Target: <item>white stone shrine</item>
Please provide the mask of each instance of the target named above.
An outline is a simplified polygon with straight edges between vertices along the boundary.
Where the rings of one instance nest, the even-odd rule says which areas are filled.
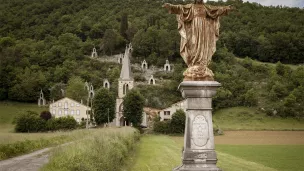
[[[97,58],[98,56],[97,52],[95,47],[94,46],[91,56],[93,58]]]
[[[155,85],[155,80],[153,76],[154,75],[151,75],[148,81],[148,84],[151,85]]]
[[[121,54],[118,56],[117,62],[120,64],[122,64],[124,56],[125,55]]]
[[[38,101],[38,106],[40,107],[41,106],[45,106],[46,104],[46,98],[45,100],[44,95],[42,90],[41,88],[40,95]]]
[[[141,64],[141,68],[144,70],[147,70],[148,69],[148,65],[146,61],[147,60],[143,60]]]
[[[169,61],[170,60],[166,60],[166,64],[164,66],[164,71],[169,72],[171,71],[171,67]]]
[[[103,87],[109,89],[110,89],[110,84],[108,80],[109,79],[105,79],[103,82]]]

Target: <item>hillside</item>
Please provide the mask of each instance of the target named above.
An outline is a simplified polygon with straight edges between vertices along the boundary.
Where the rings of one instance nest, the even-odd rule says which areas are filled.
[[[52,90],[66,84],[72,76],[78,76],[94,85],[95,89],[101,87],[103,79],[108,78],[112,85],[110,90],[116,93],[120,67],[117,63],[109,62],[97,62],[84,57],[91,54],[92,48],[95,46],[99,55],[113,55],[122,52],[127,42],[132,42],[134,49],[132,63],[138,63],[145,58],[149,64],[161,67],[167,58],[174,63],[174,72],[168,74],[156,73],[155,78],[166,80],[161,85],[153,86],[138,86],[138,88],[147,98],[146,105],[152,107],[163,108],[181,99],[180,94],[176,89],[182,78],[181,74],[185,66],[179,54],[179,44],[180,38],[177,31],[176,17],[160,7],[165,2],[186,4],[193,1],[159,1],[137,0],[122,1],[102,0],[56,0],[52,1],[44,0],[5,0],[1,3],[0,28],[0,100],[9,100],[27,102],[37,101],[40,89],[44,90],[47,99],[54,99]],[[280,61],[286,64],[303,64],[304,50],[304,10],[299,8],[277,7],[264,7],[255,3],[228,0],[227,2],[208,2],[213,5],[228,5],[232,4],[238,9],[221,19],[221,33],[212,67],[216,75],[216,80],[223,84],[215,100],[215,109],[237,106],[252,106],[260,108],[269,115],[289,116],[303,118],[304,71],[303,66],[292,69],[288,66],[279,63],[270,65],[254,62],[250,59],[273,63]],[[142,73],[135,71],[138,82]],[[236,56],[245,59],[237,60]]]

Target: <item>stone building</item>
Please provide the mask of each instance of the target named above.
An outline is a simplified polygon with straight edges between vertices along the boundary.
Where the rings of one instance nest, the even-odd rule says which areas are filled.
[[[147,70],[148,69],[148,65],[145,59],[143,62],[142,60],[141,66],[142,70]]]
[[[103,87],[109,89],[110,89],[110,84],[108,80],[109,79],[105,79],[103,82]]]
[[[40,94],[38,101],[38,106],[40,107],[41,106],[45,106],[46,104],[46,98],[45,100],[43,92],[41,89]]]
[[[164,71],[170,72],[171,71],[171,67],[169,61],[170,60],[166,60],[166,64],[164,66]]]
[[[94,46],[91,56],[93,58],[97,58],[98,56],[97,52],[95,47]]]
[[[80,103],[72,99],[66,97],[64,98],[63,98],[50,104],[49,109],[49,110],[53,116],[57,118],[59,117],[70,116],[74,117],[74,118],[78,123],[82,121],[82,120],[86,120],[88,116],[87,114],[91,109],[91,108]]]
[[[186,104],[187,105],[185,100],[178,102],[174,104],[169,107],[164,109],[159,112],[160,120],[160,121],[164,121],[172,119],[172,115],[178,110],[181,109],[185,111],[186,113],[186,106],[187,108]]]
[[[117,62],[120,64],[122,64],[124,56],[123,54],[120,54],[117,59]]]
[[[131,54],[132,52],[132,47],[130,43],[126,48],[123,60],[122,61],[122,67],[119,80],[118,81],[118,96],[116,100],[116,114],[115,118],[112,123],[112,125],[114,125],[118,127],[123,126],[131,126],[131,122],[130,124],[123,115],[123,99],[124,97],[128,92],[130,90],[134,87],[134,79],[132,75],[130,61]],[[147,117],[145,113],[143,113],[143,120],[142,124],[143,126],[147,126]]]
[[[154,75],[151,75],[148,81],[148,84],[153,85],[155,85],[155,80],[153,76]]]

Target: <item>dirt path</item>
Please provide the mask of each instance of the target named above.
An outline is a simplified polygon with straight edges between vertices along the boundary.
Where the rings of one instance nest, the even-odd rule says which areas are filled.
[[[42,149],[29,154],[24,155],[13,158],[8,159],[6,160],[0,161],[0,171],[38,171],[41,167],[49,162],[49,155],[50,151],[54,148],[65,146],[70,144],[73,143],[78,142],[76,141],[72,142],[70,142],[63,144],[62,144],[56,147],[51,147]]]
[[[48,163],[49,151],[53,148],[47,148],[28,154],[13,158],[1,161],[0,162],[0,171],[38,171],[44,164]]]

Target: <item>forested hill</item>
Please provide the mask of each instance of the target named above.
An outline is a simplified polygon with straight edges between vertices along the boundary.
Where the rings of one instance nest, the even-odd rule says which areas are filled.
[[[96,46],[99,55],[106,54],[110,55],[122,52],[126,43],[132,41],[134,49],[133,60],[140,60],[144,58],[151,64],[161,66],[168,59],[174,62],[181,61],[179,54],[179,47],[180,37],[177,31],[176,17],[168,12],[160,6],[166,2],[177,4],[193,3],[193,1],[185,2],[181,0],[172,1],[136,0],[123,1],[119,0],[1,0],[0,11],[0,99],[5,99],[21,101],[35,101],[41,87],[46,93],[51,88],[57,87],[60,91],[61,83],[65,84],[73,76],[78,76],[97,85],[102,85],[102,78],[109,78],[114,85],[119,74],[119,66],[115,64],[103,64],[88,60],[84,55],[90,55],[92,48]],[[303,63],[304,53],[304,10],[299,8],[265,7],[258,4],[230,0],[226,2],[209,2],[213,5],[228,5],[233,4],[237,10],[221,18],[221,33],[217,48],[220,52],[224,47],[240,58],[247,57],[267,62],[275,62],[279,61],[283,63],[296,64]]]

